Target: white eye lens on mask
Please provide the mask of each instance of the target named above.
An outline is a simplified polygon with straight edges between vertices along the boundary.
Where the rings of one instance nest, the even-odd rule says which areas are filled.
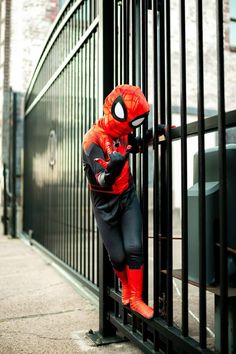
[[[130,123],[131,126],[135,128],[141,125],[145,119],[145,117],[141,117],[139,118],[138,118],[134,120]]]
[[[113,116],[116,120],[121,121],[121,122],[126,120],[127,118],[127,110],[124,102],[122,96],[118,96],[113,103],[111,110],[111,112]]]
[[[117,102],[115,106],[114,107],[114,112],[116,117],[120,119],[124,119],[125,117],[125,113],[123,108],[120,102]]]

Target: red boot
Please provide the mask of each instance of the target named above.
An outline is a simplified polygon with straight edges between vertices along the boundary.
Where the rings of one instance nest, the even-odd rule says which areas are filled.
[[[130,305],[131,309],[137,312],[147,319],[151,319],[152,318],[154,314],[154,310],[143,302],[142,298],[143,282],[143,266],[139,269],[131,269],[127,266],[128,281],[131,295],[130,296]]]
[[[127,273],[126,270],[120,272],[115,269],[114,270],[114,271],[117,276],[120,280],[122,285],[122,304],[124,305],[128,305],[130,301],[130,291],[128,283]]]

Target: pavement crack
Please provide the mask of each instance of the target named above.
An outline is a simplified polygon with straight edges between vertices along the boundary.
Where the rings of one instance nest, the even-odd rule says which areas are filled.
[[[36,333],[30,332],[13,331],[8,331],[4,333],[8,334],[23,335],[28,335],[37,337],[43,339],[53,340],[58,341],[65,341],[65,340],[69,341],[73,340],[73,338],[67,337],[59,337],[61,338],[54,337],[44,336]]]
[[[54,312],[38,314],[34,314],[21,316],[12,317],[3,319],[0,319],[0,323],[25,319],[29,319],[34,318],[48,316],[60,315],[61,314],[70,313],[82,310],[78,308],[77,309],[73,309],[69,310]]]

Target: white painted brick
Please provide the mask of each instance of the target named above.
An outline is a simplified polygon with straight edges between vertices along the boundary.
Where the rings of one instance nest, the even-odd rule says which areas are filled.
[[[58,0],[21,0],[23,1],[16,0],[12,0],[12,25],[11,57],[10,82],[13,90],[25,92],[42,50],[48,33],[52,25],[52,20],[50,16],[54,16],[55,8],[56,3],[56,11],[58,11],[57,6]]]

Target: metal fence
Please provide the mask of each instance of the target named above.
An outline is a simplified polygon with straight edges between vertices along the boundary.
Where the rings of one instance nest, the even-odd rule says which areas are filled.
[[[64,7],[47,40],[26,96],[25,133],[24,211],[24,231],[56,257],[58,261],[96,293],[100,298],[100,312],[99,333],[105,338],[116,335],[117,329],[145,352],[188,353],[206,352],[232,353],[235,348],[235,312],[235,288],[229,286],[228,267],[230,251],[234,264],[236,244],[227,241],[227,230],[230,221],[227,216],[227,163],[225,129],[236,125],[236,112],[225,113],[224,91],[223,5],[221,0],[216,1],[217,74],[218,82],[218,115],[206,119],[204,101],[203,5],[201,0],[196,1],[196,35],[197,85],[196,89],[198,100],[196,121],[188,125],[187,108],[187,85],[185,1],[179,1],[180,81],[180,127],[172,130],[172,86],[171,25],[171,4],[170,0],[162,1],[133,0],[81,1],[68,1]],[[167,138],[163,141],[156,136],[153,145],[145,149],[143,154],[132,159],[132,168],[143,213],[143,231],[145,262],[144,299],[154,306],[155,319],[147,321],[121,304],[119,283],[114,277],[104,247],[99,242],[98,233],[89,200],[89,192],[82,167],[81,143],[85,132],[100,115],[104,97],[119,83],[139,85],[151,103],[152,110],[149,119],[138,133],[144,136],[148,127],[163,123],[167,125]],[[208,253],[207,243],[208,177],[205,148],[206,136],[213,131],[217,132],[217,200],[218,206],[216,235],[213,241],[211,256],[214,260],[216,273],[220,275],[210,287],[207,283]],[[196,198],[198,209],[196,216],[198,249],[196,261],[189,258],[192,241],[190,220],[188,176],[189,171],[188,152],[192,136],[197,136],[197,151],[195,169]],[[180,144],[178,188],[181,192],[180,229],[176,236],[176,220],[174,216],[173,189],[175,174],[173,167],[176,144]],[[194,282],[189,279],[191,261],[196,263],[198,280]],[[199,312],[192,324],[191,313],[192,297]],[[174,265],[177,247],[179,251],[180,264]],[[215,327],[215,336],[209,328],[210,316]],[[208,294],[214,294],[210,302]]]
[[[98,250],[97,229],[95,225],[89,200],[89,194],[82,166],[81,146],[84,133],[98,115],[98,20],[96,1],[70,1],[64,8],[47,40],[26,96],[25,133],[25,171],[24,194],[24,230],[31,233],[32,237],[77,273],[91,285],[92,290],[97,292],[98,282]]]

